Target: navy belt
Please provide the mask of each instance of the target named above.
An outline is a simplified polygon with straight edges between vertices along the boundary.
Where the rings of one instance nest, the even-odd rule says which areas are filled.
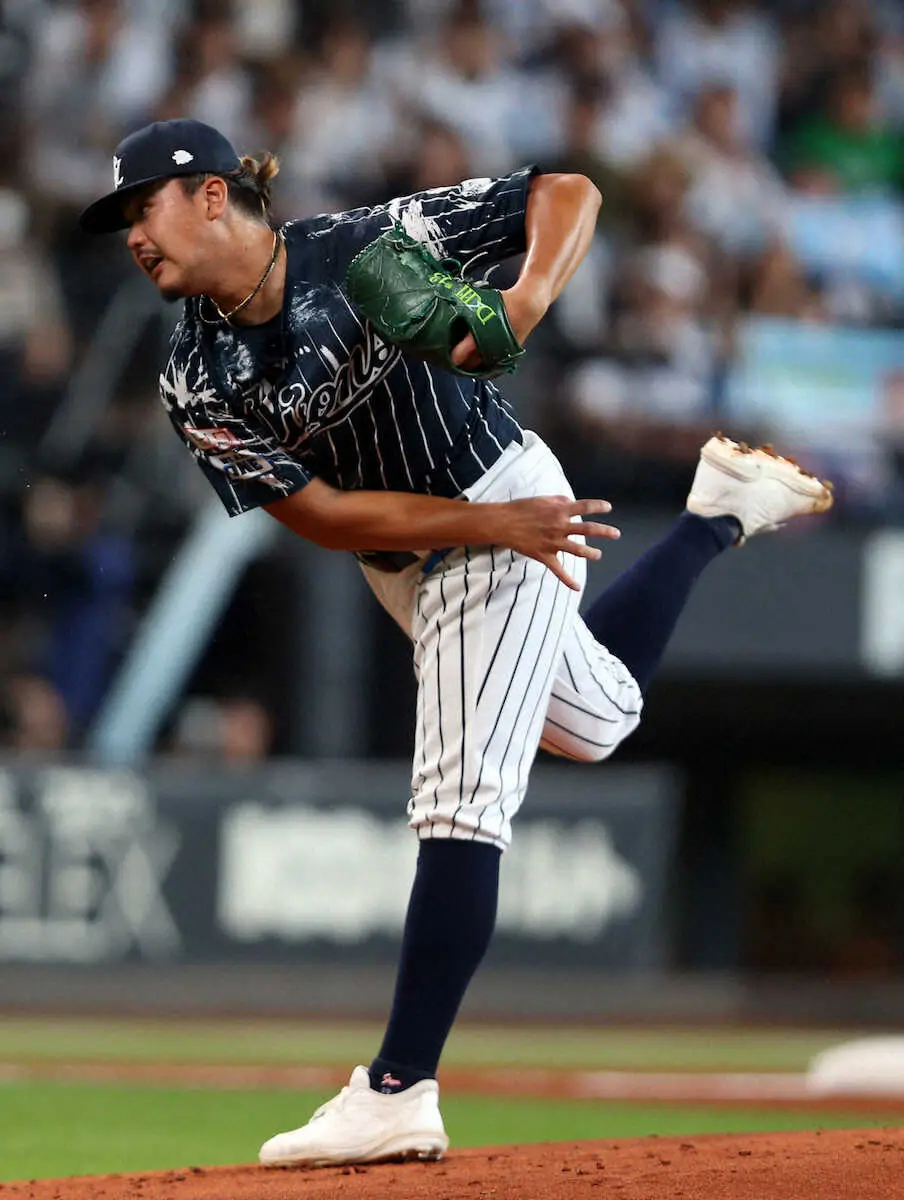
[[[434,551],[424,559],[410,551],[366,551],[356,552],[356,556],[361,563],[376,570],[386,573],[399,573],[416,563],[422,562],[421,573],[425,575],[430,573],[453,548],[448,547]]]

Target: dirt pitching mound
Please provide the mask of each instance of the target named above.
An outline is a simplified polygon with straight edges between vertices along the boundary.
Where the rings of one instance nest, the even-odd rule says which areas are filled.
[[[0,1187],[0,1199],[14,1196],[19,1200],[348,1200],[460,1200],[603,1200],[604,1196],[627,1200],[794,1200],[884,1200],[904,1194],[904,1129],[717,1136],[546,1144],[452,1151],[444,1161],[434,1164],[392,1164],[307,1171],[262,1169],[258,1167],[190,1168],[159,1173],[10,1183]]]

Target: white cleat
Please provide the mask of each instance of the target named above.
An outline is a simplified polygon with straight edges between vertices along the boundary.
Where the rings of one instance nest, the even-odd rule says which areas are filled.
[[[737,544],[759,533],[776,530],[793,517],[827,511],[833,503],[832,486],[802,469],[793,459],[782,457],[770,445],[754,448],[716,433],[702,448],[696,472],[686,505],[688,511],[706,517],[729,515],[739,520],[743,532]]]
[[[261,1146],[259,1157],[261,1164],[277,1167],[300,1166],[312,1167],[365,1163],[394,1159],[439,1160],[449,1146],[438,1104],[438,1086],[435,1080],[424,1080],[403,1091],[389,1095],[372,1090],[367,1069],[358,1065],[353,1071],[348,1085],[335,1097],[317,1109],[307,1124],[297,1129],[275,1135]]]

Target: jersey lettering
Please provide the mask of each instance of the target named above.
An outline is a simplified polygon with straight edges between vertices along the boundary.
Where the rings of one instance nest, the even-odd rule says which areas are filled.
[[[401,350],[378,337],[371,327],[367,326],[362,340],[352,349],[347,362],[339,365],[331,378],[327,378],[307,395],[304,382],[296,382],[278,391],[276,397],[287,435],[298,445],[345,419],[351,409],[367,399],[373,389],[393,368],[401,357]]]

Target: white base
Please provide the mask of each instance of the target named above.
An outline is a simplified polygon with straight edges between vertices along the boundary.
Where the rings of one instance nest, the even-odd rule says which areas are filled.
[[[904,1094],[904,1036],[885,1036],[858,1039],[831,1047],[813,1058],[807,1074],[807,1089],[816,1094],[859,1094],[899,1096]]]

